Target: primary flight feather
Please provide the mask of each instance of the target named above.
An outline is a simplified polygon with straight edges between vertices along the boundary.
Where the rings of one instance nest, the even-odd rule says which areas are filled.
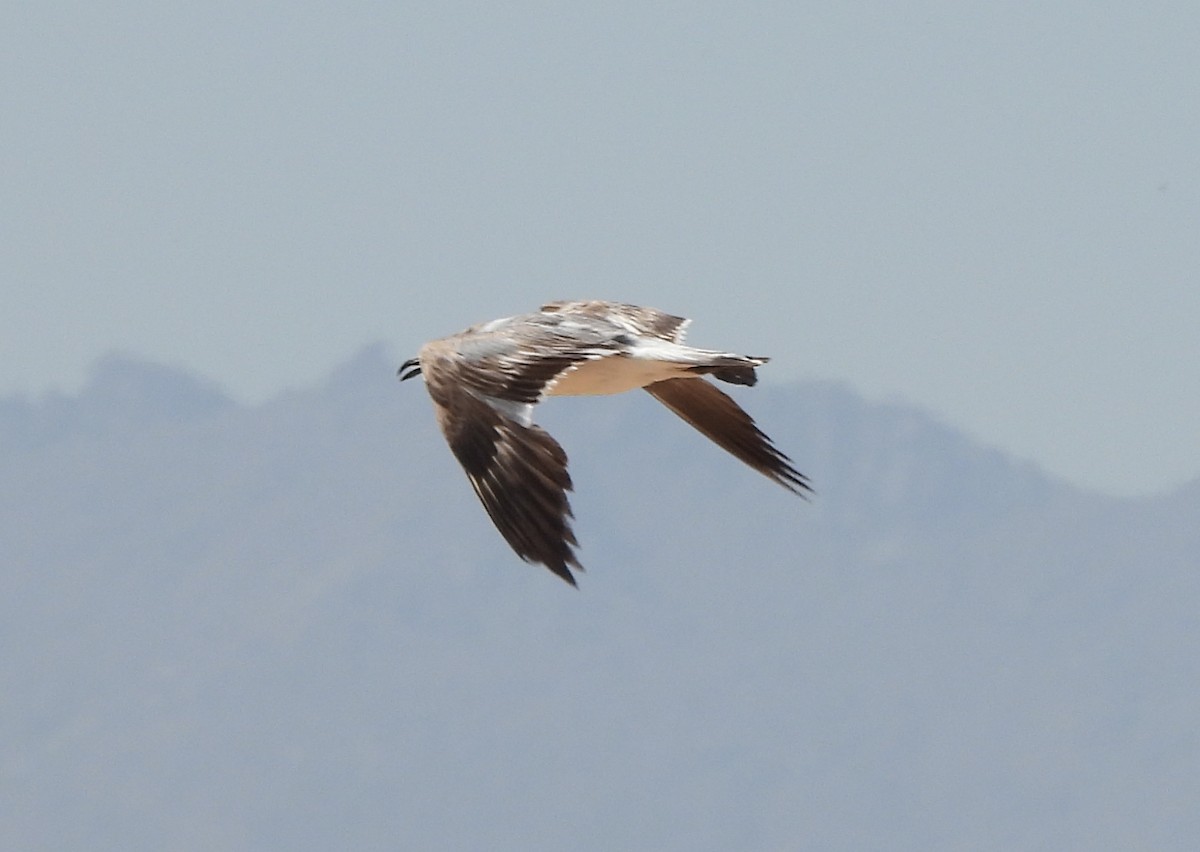
[[[494,525],[523,560],[542,564],[574,586],[571,568],[583,570],[577,559],[567,491],[573,490],[564,450],[554,439],[532,421],[532,407],[549,395],[610,395],[641,387],[718,445],[779,484],[804,497],[810,484],[736,402],[703,377],[708,376],[734,384],[755,385],[757,368],[769,359],[688,347],[682,342],[689,320],[644,307],[604,301],[564,301],[545,304],[539,312],[489,321],[426,344],[398,370],[402,381],[422,374],[434,405],[437,422]]]

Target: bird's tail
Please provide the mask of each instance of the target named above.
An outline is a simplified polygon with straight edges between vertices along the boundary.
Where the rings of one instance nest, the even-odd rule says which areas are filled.
[[[702,375],[710,375],[719,380],[735,384],[753,386],[757,380],[755,368],[768,362],[769,358],[747,356],[729,352],[700,349],[660,339],[642,339],[630,351],[632,357],[671,364],[680,372]]]
[[[707,352],[697,349],[698,354],[708,356],[705,362],[688,368],[688,372],[704,375],[710,375],[719,380],[729,383],[754,387],[757,381],[756,368],[768,362],[769,358],[737,355],[732,353]]]

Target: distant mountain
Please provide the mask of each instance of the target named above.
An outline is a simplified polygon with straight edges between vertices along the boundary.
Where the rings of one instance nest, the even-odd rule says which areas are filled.
[[[183,372],[126,358],[106,358],[79,395],[0,400],[0,846],[16,849],[838,849],[1189,848],[1199,834],[1200,576],[1200,483],[1148,500],[1117,500],[1077,491],[910,408],[868,403],[841,385],[810,383],[734,390],[761,425],[815,482],[815,500],[802,502],[721,452],[644,394],[549,402],[538,415],[571,455],[583,574],[579,591],[513,556],[488,521],[440,436],[419,383],[398,385],[383,347],[371,347],[318,386],[248,408]]]
[[[119,354],[112,354],[97,362],[83,390],[76,396],[52,394],[36,401],[20,397],[0,399],[0,454],[5,455],[49,445],[80,436],[143,430],[175,425],[230,409],[234,405],[228,397],[211,385],[181,371]]]

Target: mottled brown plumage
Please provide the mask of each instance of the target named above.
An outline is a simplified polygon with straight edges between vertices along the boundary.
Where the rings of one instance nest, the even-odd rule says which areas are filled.
[[[440,428],[497,529],[522,559],[542,564],[574,586],[571,568],[583,570],[573,551],[577,545],[567,493],[572,489],[565,451],[551,436],[532,422],[532,407],[547,396],[609,394],[641,387],[714,442],[756,470],[802,497],[811,490],[807,480],[735,402],[702,377],[706,375],[735,384],[754,385],[756,368],[768,359],[688,347],[682,343],[689,320],[649,308],[602,301],[551,302],[535,313],[481,323],[453,336],[429,342],[399,370],[401,380],[423,374]]]

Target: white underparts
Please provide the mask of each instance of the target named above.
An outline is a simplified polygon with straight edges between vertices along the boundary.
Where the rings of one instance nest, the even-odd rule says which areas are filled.
[[[563,396],[582,395],[605,395],[616,394],[640,388],[655,382],[673,378],[697,375],[686,371],[690,364],[632,357],[622,354],[615,354],[593,360],[585,361],[560,377],[548,391],[549,395]]]

